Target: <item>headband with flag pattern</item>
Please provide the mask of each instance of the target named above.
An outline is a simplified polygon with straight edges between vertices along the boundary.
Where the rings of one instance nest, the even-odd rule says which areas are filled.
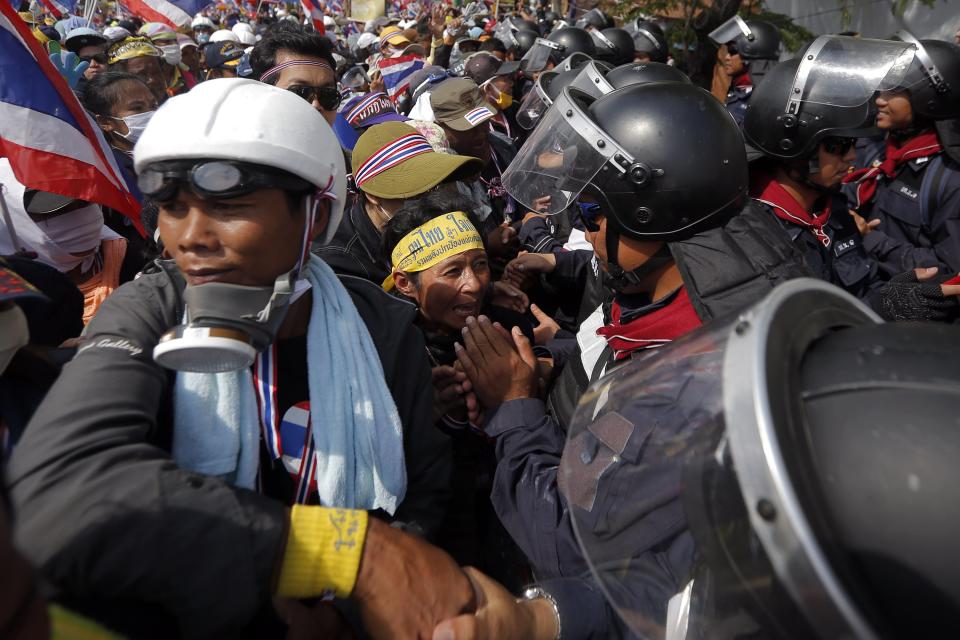
[[[267,82],[268,79],[278,74],[288,67],[299,65],[307,65],[324,67],[332,71],[334,71],[330,64],[325,61],[319,60],[313,60],[297,59],[295,60],[290,60],[279,64],[269,69],[260,76],[260,82]]]

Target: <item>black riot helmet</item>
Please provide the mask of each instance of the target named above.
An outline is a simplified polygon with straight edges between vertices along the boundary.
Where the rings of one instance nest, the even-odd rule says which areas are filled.
[[[632,36],[625,29],[613,27],[599,31],[591,32],[597,52],[596,57],[615,66],[628,63],[633,61],[635,50]]]
[[[536,31],[527,29],[510,30],[505,37],[506,43],[508,50],[513,51],[516,57],[520,58],[528,52],[536,40],[539,36]]]
[[[672,241],[685,238],[712,224],[721,224],[724,214],[739,209],[745,200],[747,181],[747,164],[742,138],[734,120],[722,105],[707,92],[690,84],[675,82],[662,82],[627,86],[596,99],[571,87],[564,89],[503,175],[503,184],[512,197],[527,207],[547,195],[551,199],[545,213],[558,213],[573,204],[582,192],[596,201],[607,219],[607,239],[616,233],[639,239]],[[695,154],[698,162],[688,160]]]
[[[925,638],[949,636],[960,624],[960,564],[950,561],[960,529],[960,505],[954,495],[960,479],[960,439],[955,410],[960,397],[960,328],[939,324],[881,323],[879,317],[850,295],[820,280],[799,279],[780,285],[758,305],[726,321],[716,321],[605,376],[584,395],[573,417],[558,475],[583,554],[614,609],[641,639],[659,638],[672,621],[683,620],[687,638],[738,637],[787,638]],[[650,545],[659,533],[687,541],[669,560],[669,573],[650,561]],[[662,454],[645,457],[645,448]]]
[[[913,57],[912,48],[906,43],[835,36],[820,36],[800,57],[780,63],[768,72],[764,82],[754,88],[744,122],[744,136],[749,144],[765,155],[783,160],[805,159],[814,152],[821,140],[829,136],[844,137],[861,137],[874,134],[875,109],[874,100],[876,92],[901,85]]]
[[[674,82],[691,83],[689,77],[677,68],[666,64],[655,62],[632,62],[614,68],[605,75],[605,81],[615,89],[634,84],[643,84],[655,82]]]
[[[598,8],[593,8],[586,12],[576,21],[575,26],[583,29],[592,28],[598,30],[609,28],[614,26],[614,22],[612,18]]]
[[[561,17],[556,11],[549,10],[544,13],[543,17],[543,21],[551,28],[559,22],[561,21]]]
[[[905,86],[910,92],[910,102],[914,114],[933,121],[960,118],[960,45],[937,40],[918,40],[906,31],[901,31],[896,35],[903,41],[914,45],[916,49],[913,65],[905,79]]]
[[[709,38],[718,46],[732,43],[736,48],[742,59],[747,60],[761,59],[772,60],[779,59],[782,41],[779,29],[771,23],[759,20],[750,20],[744,21],[740,16],[735,15],[709,34]]]
[[[658,24],[651,22],[638,20],[633,24],[632,35],[635,54],[644,54],[653,62],[665,63],[668,58],[668,44],[665,34]]]
[[[551,56],[555,64],[574,53],[583,53],[591,57],[596,56],[596,49],[593,40],[588,32],[581,28],[573,27],[564,27],[553,32],[548,36],[548,40],[563,47],[562,51],[552,53]]]

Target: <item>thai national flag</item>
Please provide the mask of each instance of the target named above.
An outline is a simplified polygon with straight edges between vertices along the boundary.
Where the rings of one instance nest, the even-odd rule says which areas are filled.
[[[160,22],[176,28],[190,25],[193,16],[199,12],[205,7],[213,3],[213,0],[122,0],[122,4],[132,13],[150,22]]]
[[[129,216],[141,233],[140,206],[125,184],[113,155],[99,128],[85,111],[49,59],[47,54],[9,3],[0,1],[0,156],[8,158],[16,178],[27,187],[106,205]]]
[[[296,503],[304,504],[312,492],[316,492],[316,464],[315,449],[311,430],[310,403],[305,401],[291,406],[284,415],[280,425],[280,436],[283,443],[281,459],[286,470],[297,483]]]
[[[391,100],[396,103],[409,85],[409,76],[425,66],[425,62],[423,58],[415,54],[410,54],[391,58],[383,58],[378,61],[377,65],[382,75],[386,91]]]
[[[318,3],[313,0],[300,0],[303,9],[306,15],[308,15],[316,31],[321,34],[325,34],[325,26],[323,22],[324,15]]]

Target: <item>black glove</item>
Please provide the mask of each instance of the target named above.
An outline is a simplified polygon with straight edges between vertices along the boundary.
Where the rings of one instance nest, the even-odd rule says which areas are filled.
[[[919,320],[938,321],[948,321],[960,315],[960,303],[956,296],[944,296],[939,283],[931,282],[920,282],[913,270],[896,276],[877,292],[876,304],[872,305],[886,321],[915,321]]]

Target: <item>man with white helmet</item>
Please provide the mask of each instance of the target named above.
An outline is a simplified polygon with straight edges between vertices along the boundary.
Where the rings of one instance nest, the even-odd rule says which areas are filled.
[[[198,15],[192,20],[191,27],[194,34],[194,38],[199,45],[203,45],[210,41],[211,36],[215,30],[215,27],[212,21],[207,16]]]
[[[423,359],[424,341],[412,323],[417,310],[393,299],[365,280],[338,277],[308,250],[311,240],[331,235],[342,213],[346,185],[343,161],[334,134],[311,107],[292,93],[250,80],[220,79],[203,83],[159,109],[133,151],[141,189],[159,204],[158,233],[172,260],[158,263],[160,269],[116,290],[87,327],[85,341],[39,409],[8,468],[21,548],[70,601],[89,605],[127,635],[139,638],[165,620],[182,636],[279,637],[259,624],[271,619],[271,597],[285,621],[312,619],[295,599],[315,599],[327,594],[357,599],[366,631],[375,637],[427,637],[436,621],[472,607],[471,585],[449,557],[399,529],[429,530],[443,514],[436,504],[448,481],[448,441],[432,427],[429,371]]]

